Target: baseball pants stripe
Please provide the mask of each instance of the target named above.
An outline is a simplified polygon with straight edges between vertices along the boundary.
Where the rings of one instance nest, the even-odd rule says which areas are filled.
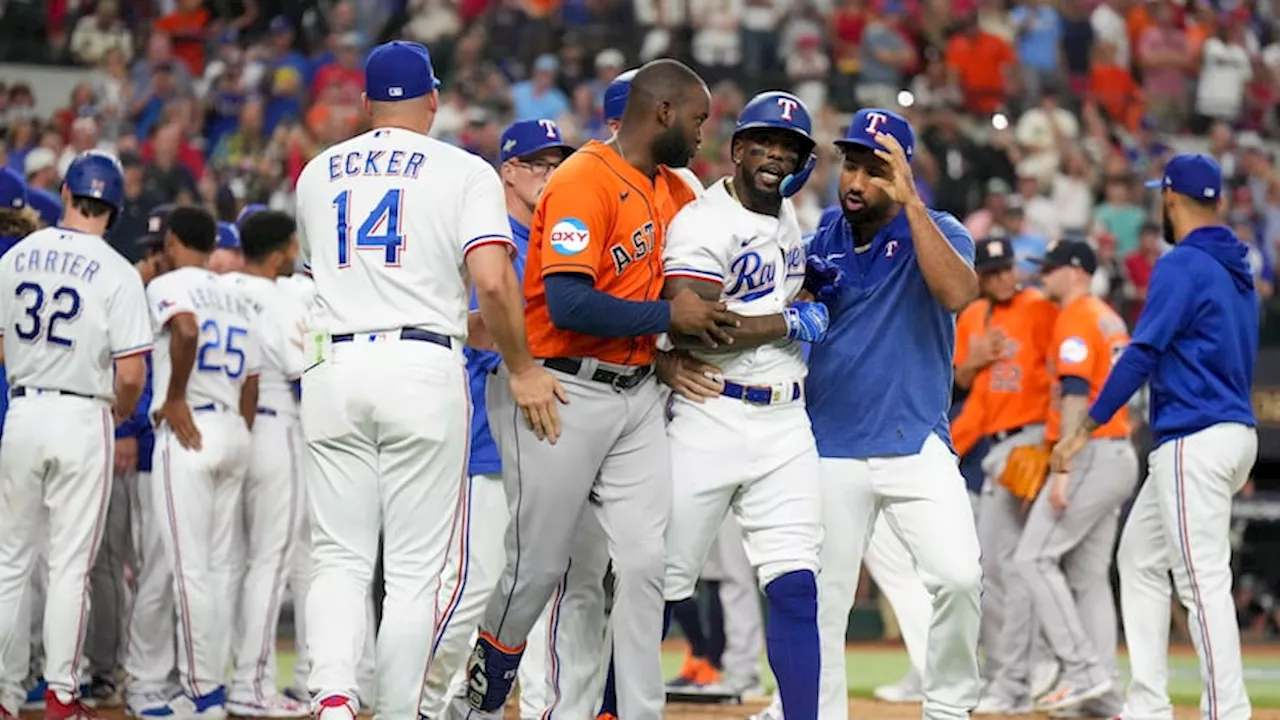
[[[1185,566],[1191,592],[1191,606],[1187,609],[1197,617],[1203,619],[1205,615],[1205,609],[1196,575],[1190,548],[1184,466],[1184,440],[1175,440],[1174,463],[1175,491],[1177,499],[1178,538],[1180,555]],[[1196,624],[1204,659],[1203,674],[1206,680],[1204,698],[1208,717],[1216,718],[1218,714],[1217,684],[1212,643],[1207,632],[1207,624],[1202,621]]]

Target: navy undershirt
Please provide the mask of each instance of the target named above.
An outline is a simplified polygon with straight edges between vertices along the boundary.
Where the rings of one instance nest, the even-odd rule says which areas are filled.
[[[559,329],[602,338],[642,336],[668,332],[671,322],[670,304],[664,300],[649,301],[635,301],[618,298],[596,289],[591,277],[577,273],[555,273],[545,276],[544,282],[547,307],[552,323]]]

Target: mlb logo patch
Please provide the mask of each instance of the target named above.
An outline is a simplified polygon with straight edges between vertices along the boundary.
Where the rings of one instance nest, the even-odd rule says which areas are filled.
[[[105,191],[105,182],[100,179],[94,179],[90,181],[90,195],[96,198],[101,198]]]
[[[404,94],[404,90],[402,87],[395,86],[388,88],[388,95],[391,97],[402,97]]]

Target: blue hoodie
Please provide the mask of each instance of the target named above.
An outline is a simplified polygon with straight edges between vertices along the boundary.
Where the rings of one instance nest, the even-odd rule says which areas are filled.
[[[1156,446],[1222,423],[1236,423],[1257,427],[1250,397],[1259,344],[1258,303],[1246,247],[1228,227],[1210,225],[1191,232],[1155,265],[1144,307],[1128,347],[1118,361],[1090,411],[1090,417],[1100,424],[1108,420],[1149,377],[1151,394],[1150,421]]]

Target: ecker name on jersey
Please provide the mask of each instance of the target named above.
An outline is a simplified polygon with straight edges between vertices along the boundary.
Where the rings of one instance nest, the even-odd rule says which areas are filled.
[[[316,329],[338,334],[384,331],[407,327],[420,328],[460,340],[466,336],[469,285],[464,259],[468,250],[492,242],[512,244],[502,185],[494,169],[481,158],[437,140],[400,128],[377,128],[328,149],[308,163],[298,179],[296,196],[302,258],[313,275],[317,292]]]
[[[153,366],[154,375],[152,412],[158,411],[165,402],[171,371],[169,320],[184,313],[192,314],[199,329],[196,360],[187,386],[187,402],[193,408],[213,405],[232,410],[238,409],[241,388],[248,377],[258,374],[260,363],[258,342],[254,328],[257,318],[251,303],[230,280],[202,268],[184,267],[155,278],[147,287],[147,297],[157,338]]]
[[[722,298],[730,310],[748,317],[781,313],[795,298],[803,286],[805,267],[804,245],[792,202],[784,200],[779,218],[750,212],[730,195],[723,180],[711,185],[701,198],[682,209],[669,226],[664,256],[664,273],[670,277],[688,277],[722,284]],[[775,383],[802,380],[806,373],[802,343],[784,339],[752,349],[720,351],[697,350],[695,355],[721,368],[726,379],[748,383]]]
[[[259,376],[259,406],[277,412],[296,413],[296,402],[293,395],[291,383],[300,377],[304,368],[304,337],[307,327],[306,312],[301,300],[280,282],[235,271],[224,276],[247,300],[257,319],[253,328],[261,356],[261,372]]]
[[[10,387],[65,391],[112,401],[114,397],[113,359],[150,351],[153,340],[141,281],[136,269],[99,237],[57,228],[47,228],[33,233],[13,247],[0,262],[0,331],[3,335],[5,367]]]

